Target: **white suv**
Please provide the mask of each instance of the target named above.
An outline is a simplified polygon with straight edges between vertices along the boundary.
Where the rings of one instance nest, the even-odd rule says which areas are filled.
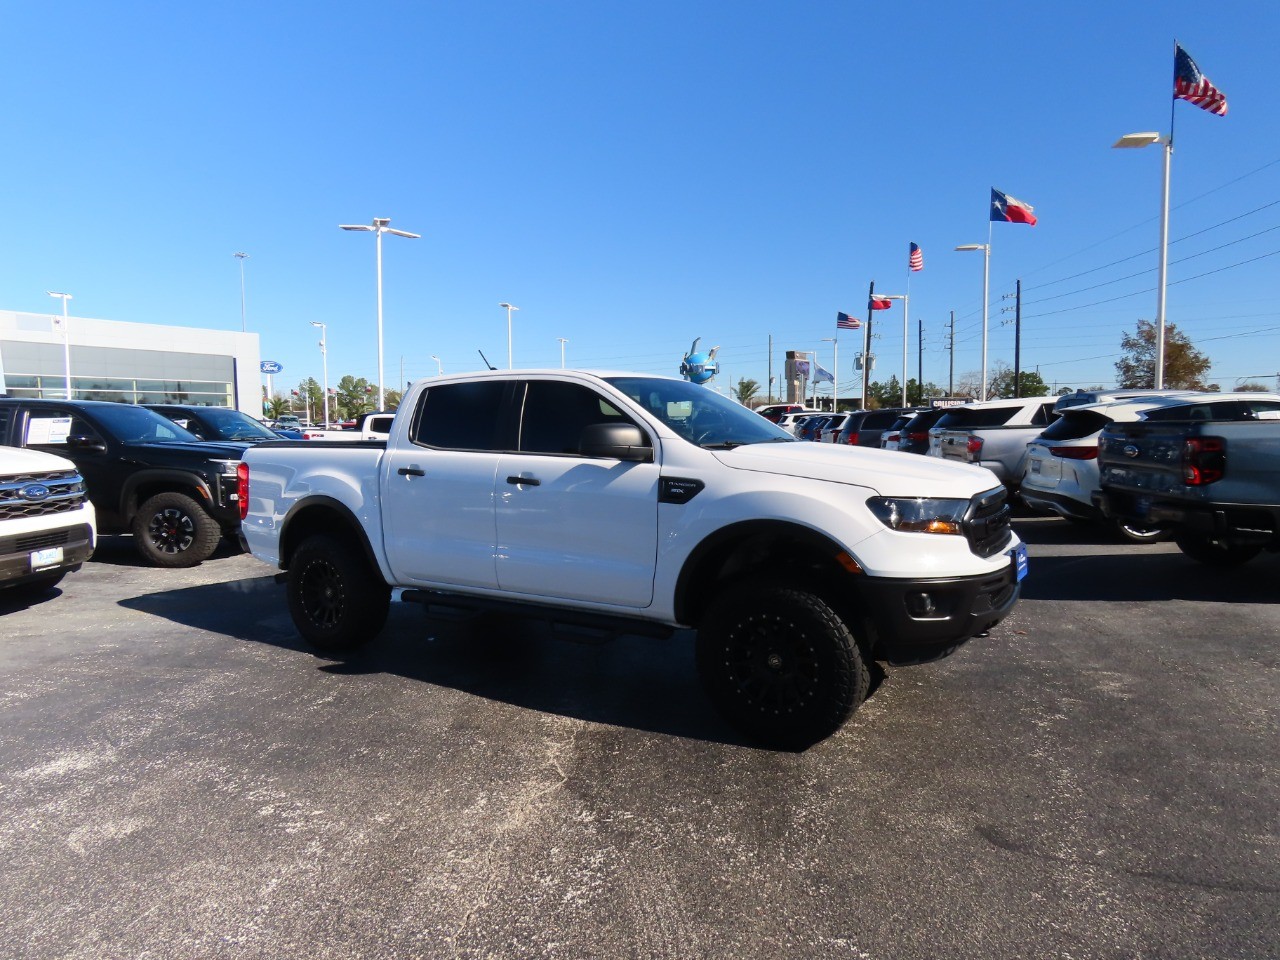
[[[1015,488],[1022,471],[1022,464],[1028,442],[1036,438],[1058,415],[1055,411],[1056,397],[1014,398],[970,403],[947,411],[929,431],[930,437],[928,455],[987,467],[1008,488]]]
[[[0,445],[0,586],[6,594],[35,595],[53,588],[69,572],[77,571],[93,552],[96,539],[96,514],[76,465],[69,460],[44,452]]]

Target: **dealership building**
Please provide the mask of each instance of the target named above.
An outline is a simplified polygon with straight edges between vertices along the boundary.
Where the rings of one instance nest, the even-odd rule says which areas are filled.
[[[85,318],[47,314],[0,311],[0,392],[16,397],[67,398],[69,385],[71,398],[136,403],[183,403],[232,407],[258,417],[262,414],[263,388],[258,334]]]

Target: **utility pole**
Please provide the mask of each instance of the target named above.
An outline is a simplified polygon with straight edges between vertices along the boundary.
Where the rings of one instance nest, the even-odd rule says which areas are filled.
[[[772,370],[773,348],[773,339],[771,333],[768,336],[768,363],[767,367],[768,373],[768,402],[773,403],[772,388],[774,381]]]
[[[1020,371],[1020,338],[1021,316],[1021,282],[1020,277],[1016,283],[1015,306],[1015,344],[1014,367],[1014,398],[1021,398]]]
[[[950,352],[949,371],[948,396],[954,396],[954,364],[955,334],[954,326],[955,322],[954,309],[950,313],[950,333],[949,344]]]
[[[918,380],[919,401],[923,404],[924,397],[923,374],[923,364],[924,342],[923,324],[922,320],[918,320]]]

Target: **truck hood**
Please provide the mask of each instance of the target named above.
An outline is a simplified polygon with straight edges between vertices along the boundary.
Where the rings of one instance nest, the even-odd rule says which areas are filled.
[[[67,459],[41,451],[5,446],[0,446],[0,474],[6,475],[32,473],[44,473],[71,470],[76,470],[75,464]]]
[[[242,441],[149,442],[126,442],[127,449],[148,450],[183,453],[208,459],[229,460],[239,460],[250,444]]]
[[[801,441],[744,445],[730,450],[711,451],[721,463],[730,468],[862,486],[886,496],[966,498],[999,485],[998,479],[986,468],[920,455],[870,448]]]

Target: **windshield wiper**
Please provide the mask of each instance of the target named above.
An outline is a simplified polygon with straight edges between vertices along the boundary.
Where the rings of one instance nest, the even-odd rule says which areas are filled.
[[[718,441],[718,442],[699,444],[703,449],[714,450],[730,450],[744,444],[740,441]]]

